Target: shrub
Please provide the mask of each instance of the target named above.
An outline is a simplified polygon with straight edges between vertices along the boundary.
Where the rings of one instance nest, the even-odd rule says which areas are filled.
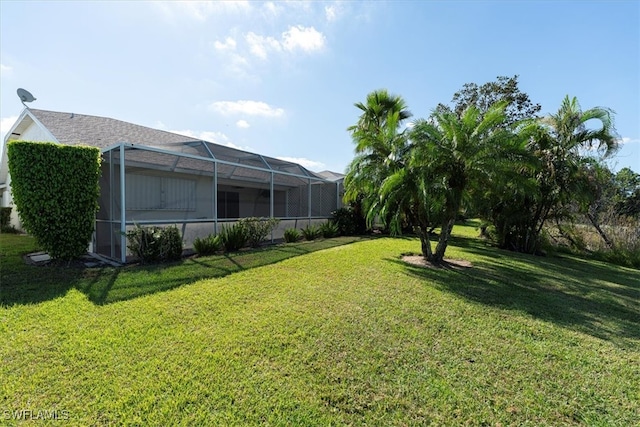
[[[226,251],[236,251],[240,249],[246,245],[248,240],[247,233],[245,228],[242,222],[238,222],[231,226],[227,226],[223,225],[219,234],[221,242],[223,246]]]
[[[63,259],[73,259],[84,254],[92,237],[96,212],[98,208],[100,165],[100,151],[97,147],[69,146],[52,143],[43,143],[23,141],[10,141],[8,145],[8,165],[12,180],[11,184],[13,196],[23,227],[34,236],[40,247],[54,258]]]
[[[244,218],[239,221],[241,223],[245,230],[248,242],[251,247],[258,247],[263,240],[270,234],[280,221],[279,219],[271,218],[265,218],[247,217],[249,218]]]
[[[297,242],[302,236],[299,230],[295,228],[290,228],[285,230],[284,235],[284,241],[288,243]]]
[[[9,233],[16,234],[20,232],[10,224],[11,213],[12,209],[11,207],[0,207],[0,233]]]
[[[197,237],[193,243],[194,250],[200,255],[211,255],[217,252],[222,248],[222,244],[221,239],[219,235],[210,234],[206,237],[202,238]]]
[[[183,250],[183,241],[180,232],[176,226],[170,226],[163,229],[161,233],[161,260],[177,260],[181,259]]]
[[[2,228],[7,227],[10,225],[10,220],[12,208],[10,207],[1,207],[0,210],[0,225]]]
[[[337,225],[331,221],[329,221],[324,223],[319,226],[319,231],[323,238],[329,238],[338,236],[339,232],[339,229]]]
[[[309,225],[301,230],[302,234],[306,240],[310,241],[315,239],[321,236],[321,233],[318,225]]]
[[[171,226],[164,228],[155,226],[145,227],[137,225],[134,228],[126,233],[128,243],[127,247],[138,257],[141,263],[151,263],[155,262],[180,259],[182,255],[183,245],[179,230],[175,226]]]
[[[332,213],[332,221],[337,225],[340,235],[351,235],[364,234],[366,231],[366,220],[352,207],[342,207]]]

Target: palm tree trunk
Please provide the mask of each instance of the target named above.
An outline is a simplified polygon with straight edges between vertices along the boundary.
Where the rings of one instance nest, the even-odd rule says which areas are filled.
[[[433,254],[429,237],[429,231],[425,228],[419,226],[418,232],[421,244],[422,254],[425,259],[430,262],[433,260]]]
[[[445,252],[448,245],[448,240],[452,230],[455,220],[455,216],[449,216],[449,218],[444,220],[443,221],[440,234],[432,262],[437,263],[441,263],[444,257]]]
[[[602,229],[594,215],[590,212],[587,212],[586,215],[587,217],[606,244],[609,248],[609,249],[613,249],[614,247],[613,243],[611,240]]]

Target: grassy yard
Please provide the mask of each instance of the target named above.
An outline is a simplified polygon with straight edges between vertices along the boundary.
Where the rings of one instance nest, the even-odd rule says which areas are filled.
[[[420,251],[416,239],[342,239],[283,246],[225,256],[189,259],[173,265],[136,268],[88,270],[25,266],[18,255],[33,248],[31,238],[0,235],[2,299],[0,319],[0,424],[19,424],[14,415],[60,414],[71,425],[494,425],[639,425],[640,413],[640,271],[572,257],[532,257],[497,250],[474,238],[474,228],[457,226],[448,257],[471,260],[473,268],[460,270],[435,270],[408,266],[399,260],[402,253]]]

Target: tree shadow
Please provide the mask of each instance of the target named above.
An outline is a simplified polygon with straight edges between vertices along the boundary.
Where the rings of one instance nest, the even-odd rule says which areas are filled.
[[[387,259],[387,261],[402,265],[407,274],[420,279],[440,290],[489,306],[517,311],[615,343],[619,347],[638,347],[640,338],[640,273],[619,267],[573,258],[554,258],[508,253],[508,258],[498,250],[488,251],[472,250],[482,256],[481,261],[474,261],[474,268],[458,270],[431,269],[410,265],[398,259]]]
[[[83,268],[66,268],[62,266],[39,266],[27,265],[20,259],[12,259],[10,271],[3,267],[0,291],[0,305],[5,306],[35,304],[64,296],[70,290],[75,288],[84,293],[90,301],[97,305],[101,305],[122,301],[169,290],[201,280],[221,278],[237,272],[280,262],[286,259],[333,247],[346,245],[367,239],[362,237],[348,238],[344,237],[291,244],[271,245],[255,249],[204,257],[191,257],[175,262],[145,265],[129,265],[121,267]]]

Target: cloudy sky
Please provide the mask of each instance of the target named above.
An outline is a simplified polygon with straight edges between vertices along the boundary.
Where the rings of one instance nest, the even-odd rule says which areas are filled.
[[[3,136],[23,109],[15,93],[18,87],[29,89],[37,99],[32,108],[105,116],[184,134],[272,156],[294,160],[316,171],[327,169],[342,172],[353,157],[353,146],[346,128],[357,121],[358,111],[352,104],[364,100],[368,92],[382,88],[403,96],[416,118],[427,116],[439,102],[447,103],[463,83],[493,81],[498,75],[519,75],[521,89],[543,107],[543,114],[556,111],[564,95],[576,96],[584,109],[603,105],[616,111],[617,130],[625,144],[611,164],[616,170],[628,166],[640,173],[640,1],[539,1],[291,2],[70,2],[4,1],[0,1],[0,112]]]

